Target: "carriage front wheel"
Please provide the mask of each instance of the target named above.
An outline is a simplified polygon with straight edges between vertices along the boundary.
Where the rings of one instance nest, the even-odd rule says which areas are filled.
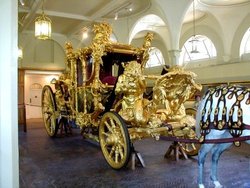
[[[51,137],[55,137],[57,133],[58,129],[58,126],[56,114],[56,105],[54,95],[50,86],[47,85],[43,87],[42,94],[42,113],[45,127],[47,134]]]
[[[129,161],[131,153],[131,144],[129,135],[127,127],[124,121],[121,117],[120,115],[115,112],[106,112],[101,119],[101,121],[99,127],[99,139],[102,152],[108,164],[113,168],[118,170],[126,166]]]

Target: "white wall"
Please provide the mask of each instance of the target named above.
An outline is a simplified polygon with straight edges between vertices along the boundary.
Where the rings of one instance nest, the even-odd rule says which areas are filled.
[[[238,62],[234,63],[230,63],[218,65],[203,67],[188,68],[197,74],[197,82],[202,83],[215,83],[224,82],[243,81],[250,81],[250,71],[249,66],[250,68],[250,62]]]
[[[63,70],[65,67],[65,57],[64,46],[65,45],[61,44],[63,40],[66,42],[66,38],[62,36],[57,36],[56,40],[60,41],[60,43],[53,39],[49,40],[39,40],[35,38],[33,33],[23,33],[19,35],[19,45],[23,50],[23,58],[21,61],[20,67],[18,68],[30,68],[52,70]]]
[[[0,22],[3,26],[0,30],[0,39],[1,43],[0,48],[0,188],[19,188],[19,169],[18,136],[18,127],[17,108],[18,104],[17,99],[17,53],[18,49],[17,44],[17,0],[1,0],[0,5]]]

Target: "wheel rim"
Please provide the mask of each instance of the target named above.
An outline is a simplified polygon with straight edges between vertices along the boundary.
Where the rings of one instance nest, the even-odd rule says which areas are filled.
[[[182,148],[188,156],[193,156],[198,155],[198,152],[200,148],[200,144],[198,143],[181,143]],[[190,139],[196,139],[198,140],[196,136],[195,131],[192,129],[191,128],[189,135],[185,136],[185,138]]]
[[[45,86],[43,89],[42,94],[42,111],[45,128],[48,135],[52,137],[56,135],[58,127],[57,122],[56,114],[55,113],[56,111],[56,107],[54,97],[52,90],[49,86]]]
[[[198,152],[200,148],[200,144],[196,143],[181,143],[183,149],[188,156],[193,156],[198,155]],[[187,115],[192,116],[195,120],[196,116],[197,110],[193,108],[188,108],[185,110],[186,114]],[[195,139],[196,137],[195,131],[191,129],[189,134],[190,135],[185,137],[188,139]]]
[[[183,149],[188,156],[193,156],[198,155],[199,147],[200,149],[200,144],[192,143],[181,143]]]
[[[189,115],[193,117],[193,118],[197,118],[196,117],[197,110],[193,108],[187,108],[186,110],[185,108],[186,115]]]
[[[123,120],[117,113],[112,112],[108,112],[106,113],[105,113],[101,120],[99,128],[99,138],[100,144],[104,157],[110,166],[115,169],[119,169],[126,166],[129,160],[130,156],[130,140],[127,128],[124,121]]]

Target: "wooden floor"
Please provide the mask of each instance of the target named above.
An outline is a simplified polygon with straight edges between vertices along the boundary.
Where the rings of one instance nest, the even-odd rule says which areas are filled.
[[[48,137],[40,119],[27,120],[27,133],[23,132],[21,125],[19,132],[19,154],[20,176],[20,188],[27,188],[89,188],[128,188],[192,188],[197,187],[197,157],[191,158],[187,160],[181,159],[177,162],[172,159],[165,159],[164,155],[171,143],[163,140],[157,141],[150,139],[145,139],[135,143],[135,149],[140,152],[146,165],[146,168],[138,167],[133,171],[129,166],[119,171],[113,169],[106,163],[98,144],[87,141],[82,138],[78,129],[73,129],[73,135],[53,139]],[[219,178],[224,187],[231,188],[250,188],[250,145],[244,144],[240,148],[232,147],[222,155],[219,165]],[[205,175],[206,175],[205,186],[210,187],[214,187],[209,180],[210,155],[207,157],[205,168],[206,166]]]

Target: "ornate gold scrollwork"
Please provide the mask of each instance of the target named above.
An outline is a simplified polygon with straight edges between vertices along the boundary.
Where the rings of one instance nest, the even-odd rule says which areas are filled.
[[[126,165],[130,158],[131,140],[140,139],[150,136],[158,140],[161,135],[184,136],[191,138],[195,137],[194,132],[191,128],[194,123],[194,118],[185,114],[184,102],[192,96],[196,90],[200,90],[202,87],[194,82],[195,74],[180,67],[173,67],[168,70],[169,72],[162,76],[152,75],[143,75],[144,68],[149,58],[149,51],[153,37],[153,33],[148,33],[141,48],[134,47],[127,44],[114,43],[110,41],[112,30],[111,26],[107,23],[101,23],[93,25],[93,31],[95,35],[90,46],[74,50],[71,43],[65,43],[66,61],[66,71],[54,82],[56,90],[54,94],[49,86],[45,87],[43,94],[43,113],[47,131],[50,136],[55,136],[58,128],[55,124],[60,116],[74,121],[81,129],[84,137],[100,141],[101,148],[108,163],[115,169],[119,169]],[[115,90],[116,96],[109,93],[111,87],[100,80],[102,68],[105,66],[106,62],[110,65],[117,64],[120,70],[123,59],[125,58],[123,75],[119,75]],[[143,97],[147,86],[146,79],[156,80],[153,89],[153,98],[149,100]],[[113,54],[118,54],[118,58],[124,55],[121,59],[113,58]]]
[[[195,76],[193,73],[186,71],[180,67],[175,67],[169,70],[169,73],[162,76],[155,77],[156,81],[153,90],[153,98],[150,102],[148,99],[143,98],[143,93],[145,92],[146,84],[146,79],[148,76],[143,75],[141,66],[137,61],[132,61],[124,66],[124,73],[119,78],[115,90],[117,94],[122,93],[123,97],[121,102],[122,106],[118,113],[134,127],[141,127],[148,131],[144,131],[144,136],[148,135],[145,132],[150,132],[151,136],[156,138],[160,135],[154,130],[160,129],[164,122],[174,122],[175,125],[179,126],[177,122],[183,126],[190,124],[190,120],[186,116],[184,102],[190,98],[194,93],[197,90],[201,89],[201,85],[195,84],[193,80]],[[132,139],[137,136],[131,135]],[[139,137],[143,137],[141,133]]]

